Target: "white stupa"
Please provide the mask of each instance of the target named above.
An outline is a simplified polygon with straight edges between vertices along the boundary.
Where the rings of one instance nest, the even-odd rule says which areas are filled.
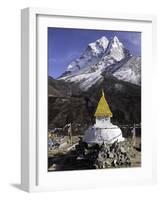
[[[95,116],[96,120],[94,125],[89,127],[85,132],[84,141],[88,143],[89,144],[100,144],[105,143],[110,144],[116,141],[118,141],[119,142],[124,140],[121,129],[118,126],[114,125],[110,122],[110,118],[112,117],[112,113],[106,100],[105,97],[103,90],[102,91],[102,97],[101,97],[99,102],[94,116]]]

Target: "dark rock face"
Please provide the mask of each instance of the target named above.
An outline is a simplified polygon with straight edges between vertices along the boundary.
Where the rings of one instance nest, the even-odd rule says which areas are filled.
[[[104,90],[105,96],[112,112],[113,113],[112,122],[116,124],[127,124],[140,123],[141,119],[141,87],[130,83],[119,80],[106,72],[103,75],[103,80],[98,82],[90,88],[85,92],[81,91],[76,84],[66,82],[62,80],[55,80],[49,77],[48,84],[48,128],[51,129],[57,127],[64,127],[68,123],[78,124],[85,129],[90,125],[94,123],[94,114],[99,100],[101,96],[102,87]]]
[[[85,96],[81,95],[81,92],[77,86],[70,83],[67,83],[61,80],[55,80],[50,78],[49,84],[48,87],[48,121],[49,129],[57,127],[63,127],[68,123],[72,123],[77,124],[79,125],[84,124],[84,126],[91,123],[91,116],[88,110],[87,105],[87,101]]]

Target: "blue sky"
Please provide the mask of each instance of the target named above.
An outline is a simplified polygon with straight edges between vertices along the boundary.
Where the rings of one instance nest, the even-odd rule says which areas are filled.
[[[52,78],[56,78],[60,76],[66,69],[68,65],[74,59],[79,57],[80,55],[85,49],[89,43],[93,42],[103,36],[105,36],[109,39],[113,37],[113,36],[117,36],[126,48],[130,50],[131,54],[135,55],[136,56],[141,56],[141,33],[139,32],[128,32],[122,31],[100,30],[95,30],[81,29],[59,28],[49,27],[48,30],[48,75],[54,77]]]

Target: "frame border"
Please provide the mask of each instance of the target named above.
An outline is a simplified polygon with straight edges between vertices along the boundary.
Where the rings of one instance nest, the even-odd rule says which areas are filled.
[[[37,39],[36,35],[37,19],[36,21],[37,15],[54,16],[72,17],[85,18],[105,19],[118,20],[135,21],[152,22],[152,30],[153,38],[152,36],[153,53],[152,57],[154,62],[156,59],[156,17],[153,15],[145,15],[109,13],[101,12],[98,15],[98,12],[79,11],[59,10],[47,9],[41,8],[26,8],[21,10],[21,189],[29,192],[38,191],[52,191],[52,188],[41,188],[38,184],[38,165],[37,167],[38,159],[37,153],[38,149],[38,144],[37,140],[38,136],[37,129],[37,66],[36,62],[37,58],[37,51],[36,47]],[[156,145],[153,144],[153,182],[156,183]]]

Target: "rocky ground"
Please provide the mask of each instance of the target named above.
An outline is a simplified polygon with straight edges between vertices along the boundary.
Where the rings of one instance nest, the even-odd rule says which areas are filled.
[[[111,145],[101,144],[103,145],[88,145],[82,141],[82,139],[78,136],[74,136],[71,142],[67,136],[61,138],[57,137],[57,143],[61,141],[61,145],[53,147],[48,149],[48,171],[57,171],[72,170],[95,169],[111,168],[134,167],[141,167],[141,151],[140,138],[135,138],[135,142],[132,138],[127,139],[123,142],[117,143],[117,142]],[[135,147],[132,145],[135,144]]]

